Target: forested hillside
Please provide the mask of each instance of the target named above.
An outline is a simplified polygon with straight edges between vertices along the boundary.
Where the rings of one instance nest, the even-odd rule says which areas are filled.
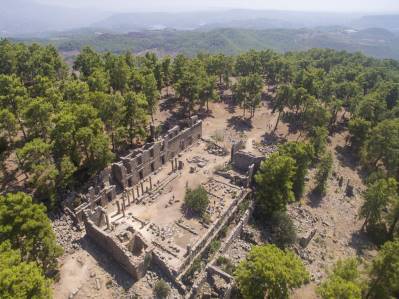
[[[236,107],[242,108],[245,121],[251,122],[261,103],[270,105],[277,116],[276,129],[280,121],[288,123],[291,129],[300,133],[302,141],[284,144],[264,162],[255,177],[255,208],[258,219],[265,220],[276,212],[284,213],[288,204],[301,198],[310,164],[317,168],[315,194],[324,195],[333,159],[326,148],[331,135],[339,131],[349,131],[346,149],[354,158],[356,165],[361,167],[367,190],[363,193],[364,203],[358,216],[364,219],[364,230],[381,248],[376,258],[359,266],[357,261],[340,262],[319,289],[321,298],[396,298],[399,294],[399,256],[398,252],[399,212],[398,180],[399,176],[399,62],[392,60],[380,60],[357,54],[320,49],[282,54],[271,51],[249,51],[236,56],[203,54],[189,58],[183,55],[159,58],[153,52],[145,55],[99,53],[87,47],[82,49],[70,70],[54,46],[15,44],[3,39],[0,43],[0,141],[1,185],[0,208],[0,298],[47,298],[61,250],[56,243],[45,211],[54,211],[71,191],[81,191],[82,185],[127,150],[134,148],[148,138],[149,125],[158,111],[160,101],[167,99],[179,108],[180,117],[199,113],[206,118],[209,101],[224,101],[221,92],[230,90]],[[234,274],[244,298],[259,298],[259,291],[270,288],[276,298],[285,298],[291,288],[298,287],[308,278],[298,258],[291,258],[293,253],[281,256],[289,261],[282,266],[285,271],[298,271],[284,287],[267,285],[273,279],[260,270],[263,257],[282,255],[274,248],[264,251],[255,248],[248,262],[240,265]],[[255,261],[257,267],[251,267],[251,258]],[[293,267],[286,267],[291,260]],[[264,289],[255,288],[256,283]]]
[[[385,29],[376,29],[348,30],[344,27],[331,27],[308,29],[276,29],[256,30],[233,27],[226,29],[176,31],[168,29],[162,30],[140,31],[124,34],[120,34],[94,29],[80,30],[58,34],[51,38],[39,39],[25,42],[39,42],[45,44],[54,44],[62,53],[75,55],[77,51],[88,45],[99,51],[109,51],[115,53],[122,53],[128,51],[138,54],[148,51],[157,53],[161,55],[174,55],[182,53],[192,57],[202,52],[214,54],[221,53],[228,55],[236,55],[251,49],[262,50],[270,49],[282,53],[289,51],[301,51],[313,48],[327,48],[352,52],[360,52],[378,58],[388,58],[399,59],[399,36]]]

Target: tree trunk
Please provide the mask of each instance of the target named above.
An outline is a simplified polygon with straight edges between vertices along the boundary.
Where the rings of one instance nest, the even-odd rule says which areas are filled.
[[[280,119],[281,115],[281,111],[279,111],[275,126],[273,131],[274,133],[277,129]]]

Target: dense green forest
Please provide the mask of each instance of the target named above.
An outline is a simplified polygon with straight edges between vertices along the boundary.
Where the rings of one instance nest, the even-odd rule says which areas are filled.
[[[340,27],[330,27],[332,28],[308,29],[268,29],[262,30],[235,28],[184,31],[180,30],[153,30],[133,32],[125,34],[97,31],[92,29],[72,31],[58,34],[50,38],[27,40],[27,42],[39,42],[45,44],[52,43],[62,52],[78,51],[88,44],[98,51],[106,52],[121,53],[128,51],[139,53],[146,51],[154,51],[163,55],[167,54],[174,55],[178,53],[194,56],[201,52],[215,54],[222,53],[228,55],[237,55],[251,49],[261,50],[270,49],[278,52],[295,51],[302,51],[314,48],[327,48],[354,52],[358,51],[377,58],[388,58],[399,59],[399,36],[385,29],[372,28],[352,32]]]
[[[358,54],[316,49],[300,52],[281,54],[271,51],[251,51],[235,56],[202,54],[192,58],[181,55],[159,58],[150,52],[145,55],[98,53],[87,47],[83,49],[70,70],[53,46],[15,44],[3,39],[0,44],[0,152],[2,195],[0,199],[0,263],[7,266],[0,268],[0,298],[45,298],[49,296],[50,280],[56,269],[56,258],[62,253],[56,244],[46,212],[55,209],[68,192],[79,189],[83,183],[112,162],[123,152],[146,140],[148,136],[148,126],[157,110],[161,95],[170,98],[180,107],[182,115],[208,110],[208,101],[219,101],[219,91],[231,88],[234,100],[249,120],[254,116],[261,102],[265,84],[277,91],[268,95],[268,99],[278,117],[276,127],[280,121],[288,122],[293,130],[299,131],[306,141],[284,144],[264,162],[255,177],[256,214],[259,219],[267,219],[277,212],[284,213],[287,204],[299,199],[302,194],[308,169],[311,164],[317,167],[317,193],[324,194],[326,181],[331,172],[332,159],[326,148],[329,135],[339,130],[349,130],[351,136],[347,141],[347,149],[364,169],[364,178],[368,186],[364,194],[364,204],[359,215],[365,220],[364,229],[371,235],[377,235],[381,250],[369,267],[360,267],[357,263],[349,261],[339,264],[319,290],[322,298],[393,298],[399,295],[399,256],[398,252],[399,208],[398,184],[399,172],[399,62],[392,60],[378,60]],[[241,264],[235,275],[245,298],[258,298],[251,286],[258,277],[257,271],[262,268],[263,256],[280,256],[281,252],[274,248],[254,250],[250,259]],[[295,276],[286,287],[274,289],[276,298],[285,298],[288,289],[298,286],[307,280],[299,261],[294,260]],[[277,267],[284,267],[281,273],[291,270],[276,259]],[[263,277],[264,287],[274,277]],[[15,184],[16,176],[23,177],[23,183]],[[231,77],[237,78],[237,83],[231,84]],[[281,258],[290,260],[291,253]],[[287,279],[291,275],[280,274]]]

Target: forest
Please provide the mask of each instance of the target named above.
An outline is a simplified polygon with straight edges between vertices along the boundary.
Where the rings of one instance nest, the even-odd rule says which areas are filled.
[[[280,54],[270,50],[245,52],[235,56],[202,53],[192,58],[183,55],[159,57],[152,52],[138,57],[128,52],[118,55],[98,52],[88,47],[83,48],[70,68],[54,46],[27,45],[0,40],[0,262],[0,298],[51,298],[51,282],[56,279],[57,261],[63,250],[57,243],[47,214],[59,208],[62,200],[72,191],[79,191],[82,185],[129,150],[142,144],[149,138],[149,124],[156,124],[155,117],[162,99],[169,98],[179,107],[182,116],[207,115],[210,102],[223,101],[222,90],[231,89],[233,101],[243,110],[243,117],[250,122],[265,96],[278,117],[274,128],[281,122],[289,123],[291,129],[299,132],[304,141],[286,143],[263,163],[255,177],[256,218],[266,220],[278,212],[284,212],[288,203],[301,199],[309,166],[317,167],[317,184],[315,192],[322,195],[331,172],[331,155],[326,149],[331,133],[348,130],[347,150],[362,170],[362,177],[367,187],[362,196],[365,201],[358,215],[364,222],[364,229],[379,248],[378,255],[370,261],[348,260],[338,262],[328,278],[319,286],[318,293],[323,298],[396,298],[399,294],[399,120],[399,61],[372,59],[361,54],[322,49]],[[289,289],[299,287],[308,278],[298,259],[290,252],[278,259],[282,252],[274,248],[254,248],[249,258],[240,265],[234,274],[243,298],[264,298],[263,289],[269,289],[269,298],[287,298]],[[281,267],[280,279],[285,279],[281,286],[271,284],[276,278],[261,272],[264,259],[280,260],[276,267]]]

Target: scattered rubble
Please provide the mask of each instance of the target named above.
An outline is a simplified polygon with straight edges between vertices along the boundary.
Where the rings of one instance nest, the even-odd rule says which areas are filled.
[[[61,212],[56,215],[54,220],[52,222],[53,229],[56,235],[57,241],[64,249],[64,254],[72,254],[76,250],[80,248],[79,241],[83,237],[84,233],[77,228],[74,224],[74,222],[69,216]]]
[[[224,156],[228,155],[229,151],[224,147],[220,146],[215,143],[211,142],[209,142],[207,146],[207,151],[210,155],[211,154],[219,156]]]

